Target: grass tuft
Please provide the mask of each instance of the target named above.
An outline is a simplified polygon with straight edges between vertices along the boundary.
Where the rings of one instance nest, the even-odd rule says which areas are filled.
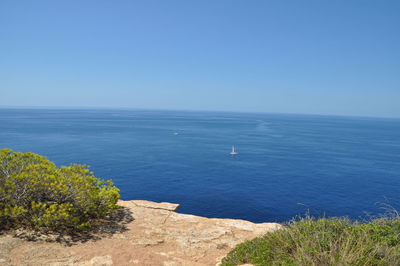
[[[307,217],[302,219],[288,223],[285,228],[265,235],[238,245],[222,260],[222,266],[230,266],[251,263],[255,265],[400,265],[400,220],[396,218],[380,218],[367,223],[352,222],[346,218],[315,219],[311,217]]]

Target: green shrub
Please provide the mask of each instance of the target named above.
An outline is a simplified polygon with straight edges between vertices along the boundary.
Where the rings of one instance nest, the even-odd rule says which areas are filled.
[[[262,237],[251,240],[238,245],[223,259],[222,266],[235,265],[239,265],[245,263],[251,263],[257,265],[399,265],[400,259],[400,222],[391,220],[378,220],[365,224],[353,223],[344,218],[316,219],[310,218],[307,218],[289,223],[284,229],[269,233]]]
[[[33,153],[24,153],[14,152],[9,149],[0,149],[0,225],[11,227],[23,226],[37,229],[58,230],[82,230],[88,228],[94,219],[104,218],[117,208],[116,202],[119,198],[119,191],[111,181],[103,181],[95,177],[89,170],[87,166],[74,164],[69,166],[57,168],[55,164],[44,157]]]

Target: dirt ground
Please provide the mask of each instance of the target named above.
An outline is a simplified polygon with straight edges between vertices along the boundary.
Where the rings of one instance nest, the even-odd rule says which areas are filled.
[[[267,232],[279,229],[281,225],[274,223],[267,223],[257,224],[242,220],[226,219],[214,219],[178,213],[176,211],[178,204],[164,203],[158,203],[138,200],[134,201],[120,201],[119,205],[123,207],[115,221],[104,227],[98,234],[81,236],[35,235],[21,231],[0,235],[0,265],[50,265],[54,266],[79,265],[93,265],[97,266],[116,265],[161,265],[165,266],[186,265],[194,266],[199,265],[217,265],[222,258],[237,244],[246,240],[263,235]]]

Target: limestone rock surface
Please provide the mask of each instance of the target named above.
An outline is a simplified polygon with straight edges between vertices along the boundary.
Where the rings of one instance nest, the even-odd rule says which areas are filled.
[[[47,241],[41,237],[35,241],[23,240],[12,235],[0,235],[0,265],[21,265],[86,266],[132,265],[172,266],[185,265],[195,266],[208,265],[217,265],[222,258],[236,245],[246,240],[251,239],[281,228],[281,225],[274,223],[254,223],[242,220],[208,218],[185,214],[175,212],[180,205],[169,203],[158,203],[140,200],[119,201],[119,205],[130,215],[131,219],[120,219],[124,230],[116,230],[109,234],[77,241],[67,245],[61,241]]]

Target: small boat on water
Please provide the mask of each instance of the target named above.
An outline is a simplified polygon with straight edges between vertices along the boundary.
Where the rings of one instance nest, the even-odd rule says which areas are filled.
[[[229,153],[232,155],[236,155],[239,153],[235,151],[235,147],[233,145],[232,147],[232,151]]]

